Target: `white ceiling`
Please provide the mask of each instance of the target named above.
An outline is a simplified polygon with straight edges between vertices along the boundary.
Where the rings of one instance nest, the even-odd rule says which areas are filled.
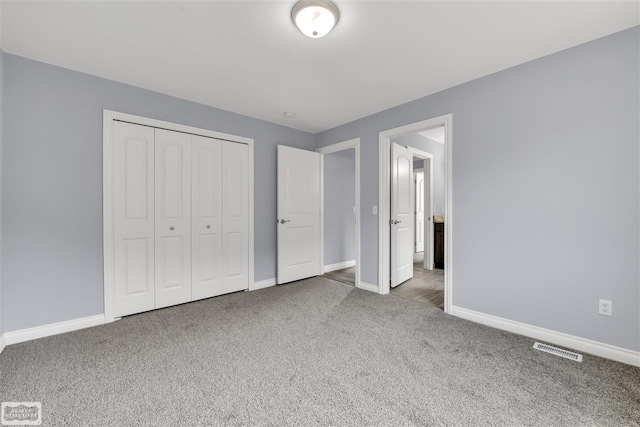
[[[302,35],[291,22],[290,11],[295,1],[172,1],[152,2],[130,1],[2,1],[1,41],[4,51],[315,133],[503,69],[639,24],[638,0],[621,2],[609,1],[492,1],[335,1],[341,12],[340,22],[329,35],[321,39],[310,39]],[[295,119],[284,118],[284,111],[296,112]]]
[[[424,136],[442,144],[444,144],[444,128],[445,127],[442,126],[434,128],[424,131],[418,133],[423,136]]]

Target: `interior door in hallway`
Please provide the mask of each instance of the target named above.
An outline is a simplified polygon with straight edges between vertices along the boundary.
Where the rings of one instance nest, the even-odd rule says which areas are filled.
[[[413,277],[414,221],[414,202],[413,155],[411,151],[394,142],[392,146],[391,185],[391,214],[390,218],[391,262],[391,287],[395,287]]]
[[[277,283],[285,283],[322,274],[321,257],[321,242],[320,211],[321,207],[320,154],[313,152],[279,145],[278,149],[277,212],[277,247],[278,256]]]
[[[416,175],[415,184],[415,215],[416,219],[415,224],[415,240],[416,244],[415,251],[416,253],[425,251],[425,209],[424,199],[425,191],[424,185],[425,183],[425,176],[424,172],[419,172],[414,175]]]

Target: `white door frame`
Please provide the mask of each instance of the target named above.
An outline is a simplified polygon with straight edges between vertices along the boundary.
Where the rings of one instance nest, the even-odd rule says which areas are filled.
[[[452,113],[441,116],[387,130],[379,133],[379,221],[378,289],[380,294],[388,294],[390,290],[390,228],[389,224],[390,214],[390,193],[391,139],[441,126],[445,127],[445,266],[444,277],[445,281],[444,298],[444,313],[450,313],[452,305],[453,284],[452,279],[453,252],[452,247],[452,221],[453,217],[452,206]]]
[[[355,286],[361,288],[360,278],[361,264],[361,251],[360,236],[361,232],[360,209],[361,204],[360,185],[360,138],[356,138],[316,149],[316,151],[322,155],[321,160],[321,265],[324,270],[324,155],[349,149],[355,149],[355,188],[356,210],[355,216],[356,226],[356,267]]]
[[[430,234],[430,239],[424,239],[425,245],[429,245],[428,258],[425,258],[423,262],[423,267],[429,270],[433,270],[434,258],[433,239],[434,241],[433,218],[433,154],[417,149],[413,147],[407,146],[406,148],[410,150],[414,155],[414,157],[419,158],[426,162],[429,162],[429,166],[430,174],[429,178],[430,194],[429,200],[424,199],[425,207],[424,206],[425,212],[428,212],[427,216],[433,219],[430,220],[432,230]],[[424,172],[424,166],[420,171]],[[427,227],[424,228],[426,234]],[[414,168],[414,176],[416,170]],[[415,213],[414,215],[414,222],[415,220]]]
[[[424,183],[424,159],[419,159],[423,161],[422,162],[423,167],[419,168],[413,168],[413,181],[415,184],[413,195],[416,198],[415,207],[413,214],[413,223],[416,231],[418,228],[418,174],[423,174],[422,178]],[[413,253],[416,254],[418,253],[417,249],[417,240],[416,242],[417,230],[413,238]],[[423,214],[427,202],[423,194]],[[426,241],[423,236],[422,245],[426,245]],[[426,230],[425,226],[421,227]],[[422,252],[424,253],[424,247]]]
[[[414,213],[414,226],[416,231],[418,228],[417,213],[417,208],[418,204],[417,203],[418,197],[417,182],[417,178],[420,173],[424,174],[424,168],[415,168],[414,166],[413,172],[415,187],[414,196],[416,199]],[[414,234],[414,254],[418,253],[417,248],[417,240],[416,242],[417,231]],[[425,203],[423,210],[427,208]],[[424,181],[424,175],[423,178]],[[423,243],[424,246],[424,240]],[[423,163],[424,165],[424,160]]]
[[[412,152],[414,156],[426,162],[429,162],[429,200],[424,199],[424,205],[425,207],[424,212],[430,219],[431,227],[424,227],[424,238],[423,236],[425,247],[429,244],[429,250],[424,252],[429,252],[429,257],[424,259],[422,263],[425,270],[433,270],[433,262],[434,258],[433,243],[434,236],[433,227],[433,154],[420,150],[416,148],[407,146],[407,149]],[[417,170],[424,173],[424,162],[423,164],[423,168]],[[414,169],[414,176],[416,173],[416,169]],[[415,219],[416,215],[414,212],[414,223]],[[430,228],[432,232],[428,232]],[[427,205],[429,205],[428,210]]]
[[[118,121],[174,131],[219,139],[232,142],[246,144],[249,148],[249,166],[248,170],[249,196],[249,291],[255,286],[254,279],[254,139],[183,125],[129,114],[112,111],[104,109],[103,114],[103,241],[104,273],[104,323],[110,323],[117,319],[114,315],[115,297],[114,266],[114,217],[113,210],[114,206],[113,187],[113,122]]]

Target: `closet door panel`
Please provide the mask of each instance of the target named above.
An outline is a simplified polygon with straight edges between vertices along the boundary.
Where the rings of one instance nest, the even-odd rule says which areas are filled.
[[[190,135],[161,129],[155,129],[155,268],[156,308],[183,303],[191,300],[191,203],[190,199],[191,187],[191,170]]]
[[[192,294],[194,300],[223,294],[222,275],[222,262],[223,258],[222,233],[222,141],[198,136],[192,136]]]
[[[113,155],[114,185],[114,274],[115,284],[114,297],[116,317],[155,309],[154,288],[154,128],[114,121],[114,151]]]
[[[223,268],[223,289],[225,293],[248,289],[248,194],[249,190],[248,175],[248,145],[223,141],[222,151],[223,165],[223,196],[222,200],[223,218],[223,251],[224,255]]]

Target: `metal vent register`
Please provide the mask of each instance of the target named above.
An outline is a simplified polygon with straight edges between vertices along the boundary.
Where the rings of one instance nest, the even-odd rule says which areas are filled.
[[[582,362],[582,355],[555,347],[537,342],[534,342],[533,348],[538,350],[552,354],[578,362]]]

